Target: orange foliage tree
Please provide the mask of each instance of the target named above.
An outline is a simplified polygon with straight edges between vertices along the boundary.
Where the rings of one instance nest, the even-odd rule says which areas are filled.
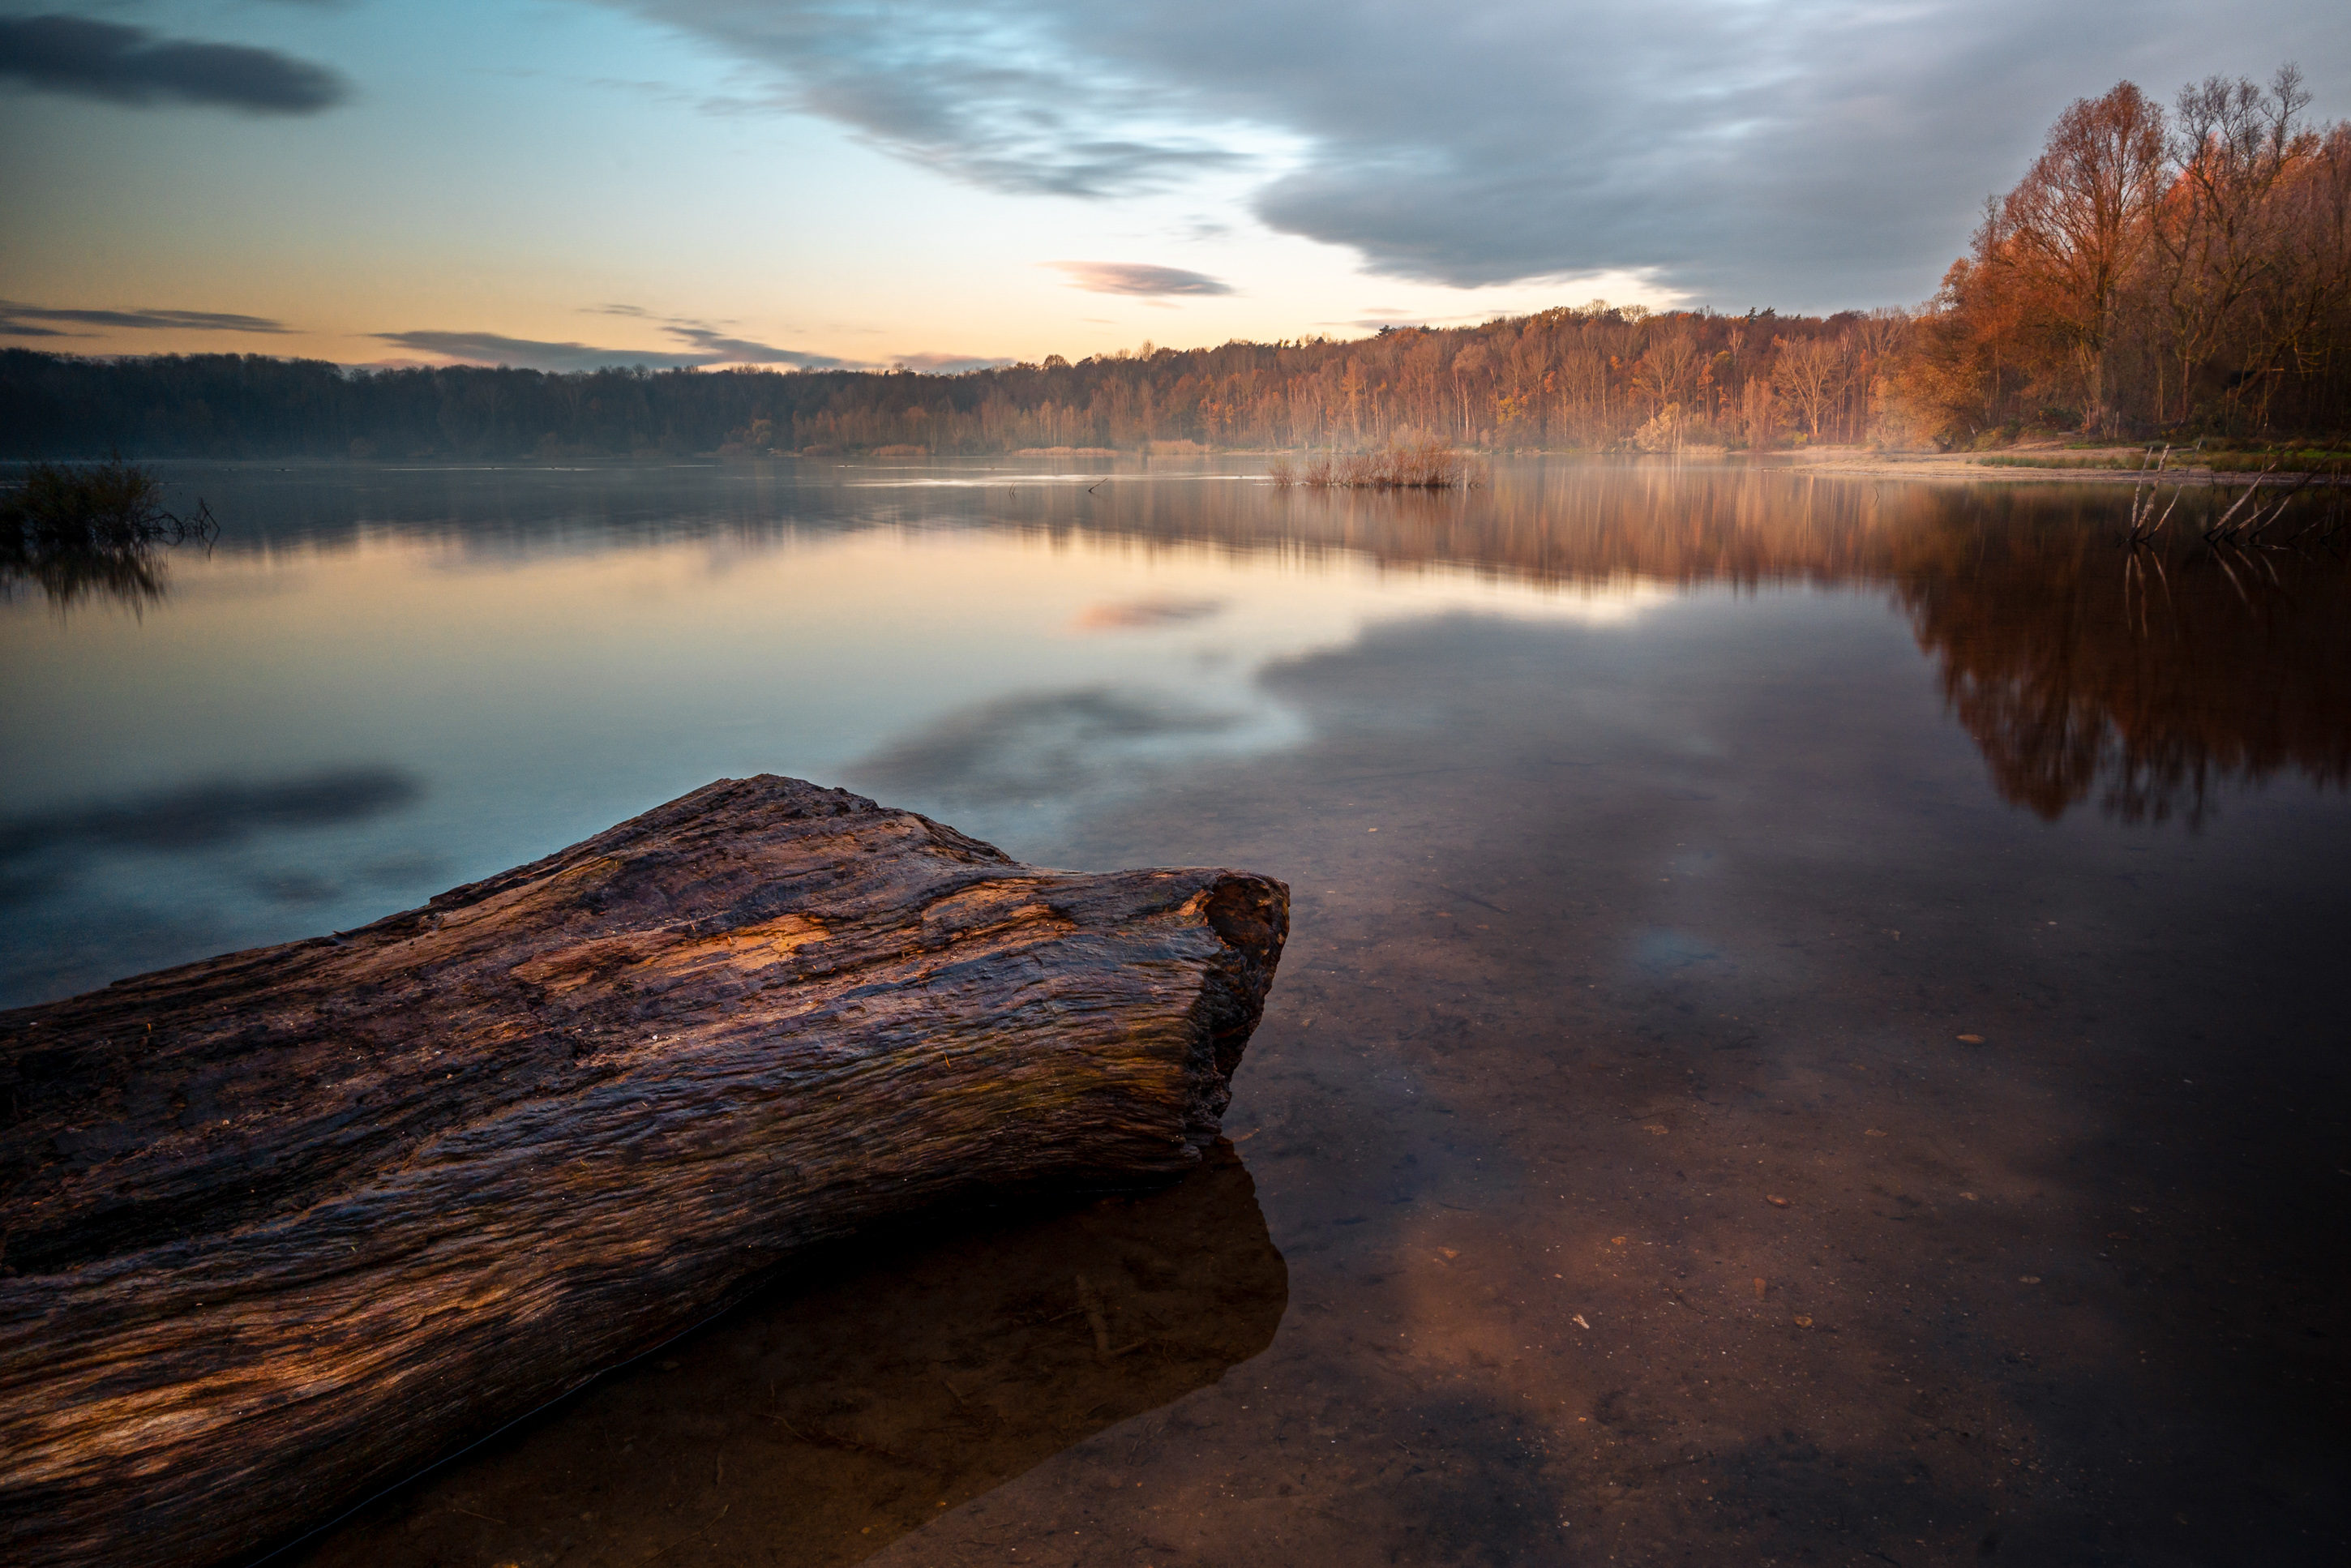
[[[1896,374],[1902,397],[1948,441],[2036,424],[2121,438],[2168,430],[2254,434],[2339,429],[2351,411],[2351,127],[2304,123],[2310,95],[2289,66],[2266,87],[2216,77],[2183,89],[2169,111],[2128,82],[2067,108],[2018,187],[1990,204],[1968,256],[1954,265],[1909,341]]]

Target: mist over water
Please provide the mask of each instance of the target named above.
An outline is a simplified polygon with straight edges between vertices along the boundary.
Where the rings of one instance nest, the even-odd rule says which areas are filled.
[[[0,770],[0,999],[21,1004],[225,950],[349,927],[556,849],[718,777],[773,770],[849,786],[1052,865],[1232,864],[1290,882],[1295,935],[1227,1118],[1237,1160],[1199,1214],[1021,1216],[1017,1281],[881,1256],[849,1293],[808,1279],[518,1436],[387,1500],[309,1550],[317,1562],[634,1562],[676,1538],[697,1562],[1234,1562],[1757,1560],[1782,1555],[2102,1562],[2332,1561],[2343,1532],[2341,1199],[2338,966],[2351,821],[2351,573],[2339,545],[2215,550],[2185,528],[2126,549],[2123,487],[1892,483],[1729,467],[1499,462],[1489,488],[1430,497],[1277,491],[1239,465],[795,462],[674,468],[179,470],[225,524],[210,555],[180,552],[139,607],[0,605],[9,753]],[[1132,1355],[1107,1373],[1071,1319],[1088,1402],[1043,1397],[1081,1278]],[[857,1331],[865,1320],[956,1325],[919,1376]],[[1247,1274],[1246,1332],[1217,1336],[1216,1255]]]

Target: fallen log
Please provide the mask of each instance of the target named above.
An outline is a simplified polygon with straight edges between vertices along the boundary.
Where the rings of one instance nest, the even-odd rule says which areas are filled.
[[[161,971],[0,1019],[0,1555],[16,1563],[218,1561],[318,1519],[739,1299],[795,1249],[976,1188],[1141,1185],[1179,1176],[1213,1137],[1287,935],[1285,885],[1217,869],[1081,874],[1031,868],[928,819],[791,779],[717,782],[569,849],[359,930]]]

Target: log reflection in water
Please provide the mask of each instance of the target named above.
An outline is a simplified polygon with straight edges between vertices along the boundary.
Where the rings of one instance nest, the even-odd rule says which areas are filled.
[[[695,1563],[837,1564],[860,1561],[942,1511],[978,1496],[1087,1437],[1207,1385],[1269,1346],[1287,1304],[1287,1269],[1266,1231],[1251,1179],[1229,1144],[1218,1143],[1187,1178],[1163,1191],[1107,1197],[1074,1210],[974,1228],[969,1219],[893,1232],[803,1260],[793,1277],[821,1283],[778,1286],[703,1331],[606,1378],[572,1400],[365,1509],[292,1558],[312,1568],[452,1562],[636,1563],[656,1551]]]

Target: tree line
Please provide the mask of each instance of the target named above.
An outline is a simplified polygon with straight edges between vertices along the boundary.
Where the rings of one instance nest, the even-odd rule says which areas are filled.
[[[994,453],[1061,449],[1149,449],[1154,444],[1269,449],[1372,447],[1425,441],[1497,448],[1667,447],[1865,439],[1884,423],[1884,381],[1907,318],[1892,310],[1818,318],[1647,311],[1598,303],[1458,329],[1395,329],[1366,340],[1239,342],[1191,350],[1161,348],[937,376],[912,372],[614,370],[565,373],[471,366],[372,371],[254,355],[158,356],[104,360],[0,350],[0,440],[9,456],[65,456],[116,450],[144,456],[568,457],[786,452]]]
[[[373,370],[244,354],[90,358],[0,350],[0,453],[24,458],[80,455],[563,458],[795,452],[992,453],[1179,445],[1288,450],[1439,443],[1491,449],[1751,450],[1827,442],[1982,446],[2035,429],[2111,439],[2304,436],[2343,430],[2351,408],[2351,126],[2306,122],[2309,94],[2290,67],[2265,87],[2216,77],[2184,89],[2168,109],[2128,82],[2067,109],[2018,187],[1990,203],[1970,249],[1923,308],[1788,317],[1587,305],[1452,329],[1400,327],[1355,341],[1322,338],[1179,350],[1161,348],[934,376],[903,371],[547,371],[470,367]]]
[[[1917,319],[1900,392],[1929,427],[1948,434],[2032,423],[2125,438],[2158,432],[2235,434],[2341,430],[2351,392],[2351,125],[2308,123],[2309,91],[2290,66],[2265,86],[2217,77],[2184,88],[2168,109],[2128,82],[2066,110],[2021,183],[1988,205],[1969,255],[1952,266],[1934,303]]]

